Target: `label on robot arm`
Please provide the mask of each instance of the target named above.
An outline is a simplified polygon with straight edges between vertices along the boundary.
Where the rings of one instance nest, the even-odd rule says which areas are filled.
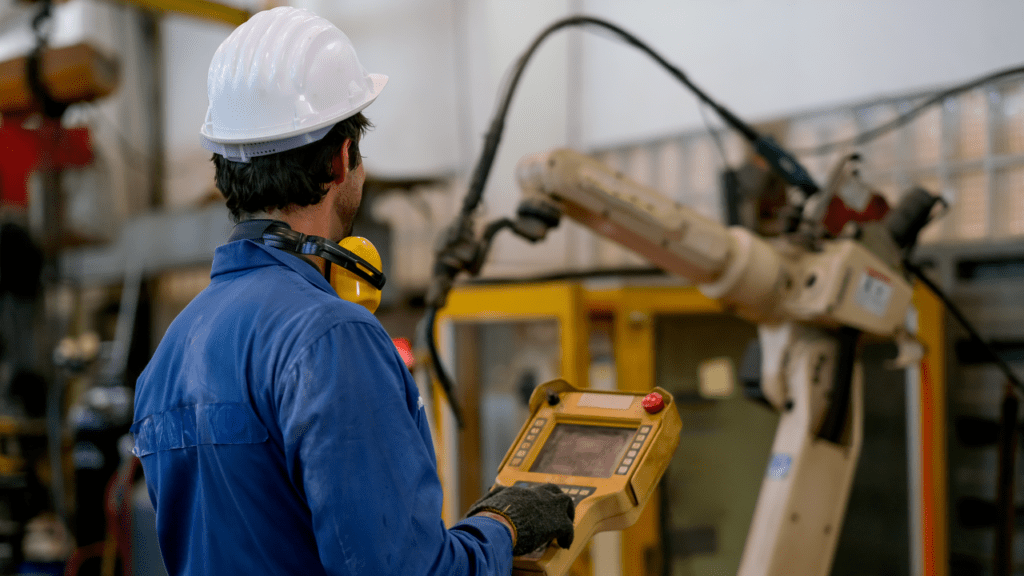
[[[766,477],[777,480],[785,479],[788,475],[792,464],[792,457],[784,453],[775,453],[772,456],[766,471]]]
[[[893,292],[893,288],[888,278],[884,275],[870,268],[866,268],[858,282],[855,294],[855,301],[861,307],[879,317],[884,316],[889,306]]]

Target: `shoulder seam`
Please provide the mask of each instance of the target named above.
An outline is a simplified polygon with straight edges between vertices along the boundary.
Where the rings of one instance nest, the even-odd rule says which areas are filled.
[[[310,339],[299,348],[300,352],[294,356],[282,371],[282,376],[288,375],[297,369],[297,364],[301,358],[305,355],[312,346],[316,344],[325,337],[333,330],[345,325],[360,325],[367,326],[373,329],[384,330],[380,326],[361,319],[348,319],[335,322],[325,328],[322,333]]]

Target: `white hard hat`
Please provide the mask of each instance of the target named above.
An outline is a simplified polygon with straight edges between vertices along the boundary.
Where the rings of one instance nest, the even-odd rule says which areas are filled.
[[[290,7],[280,7],[257,13],[236,29],[220,46],[213,57],[208,74],[209,108],[200,134],[203,147],[230,160],[247,162],[249,157],[271,154],[295,148],[321,139],[334,124],[359,112],[375,100],[387,82],[387,76],[367,73],[360,63],[349,38],[332,23],[306,10]]]

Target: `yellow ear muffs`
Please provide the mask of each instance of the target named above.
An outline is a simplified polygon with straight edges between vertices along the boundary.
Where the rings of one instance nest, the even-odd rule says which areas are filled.
[[[362,305],[372,313],[376,311],[381,301],[381,291],[362,278],[340,266],[331,266],[330,283],[341,298]],[[378,251],[370,241],[364,238],[352,236],[343,239],[339,245],[363,259],[378,270],[382,270],[382,262]],[[373,271],[366,270],[367,274]]]

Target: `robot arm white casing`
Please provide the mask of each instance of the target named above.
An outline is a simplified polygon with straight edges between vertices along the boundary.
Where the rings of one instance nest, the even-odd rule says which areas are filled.
[[[756,321],[773,320],[782,292],[784,269],[779,254],[770,244],[741,227],[728,228],[706,217],[614,172],[599,162],[569,148],[522,158],[517,169],[519,182],[525,193],[555,203],[564,214],[643,256],[654,264],[697,284],[706,295],[740,308],[744,316]]]
[[[849,326],[880,336],[889,336],[902,326],[912,291],[905,279],[858,241],[841,239],[827,242],[819,253],[791,247],[780,249],[744,228],[725,226],[671,200],[656,191],[632,181],[595,160],[568,148],[522,158],[516,172],[524,193],[555,205],[567,216],[634,251],[665,270],[697,284],[703,293],[735,308],[738,314],[759,324],[792,320],[825,326]]]

